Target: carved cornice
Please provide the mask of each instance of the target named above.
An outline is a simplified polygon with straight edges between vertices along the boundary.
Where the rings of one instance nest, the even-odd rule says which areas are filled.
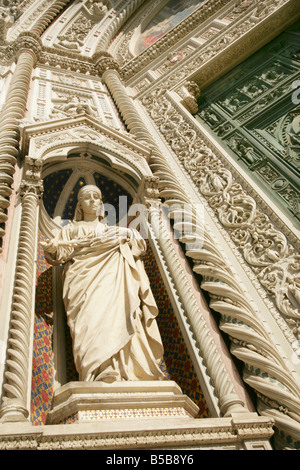
[[[141,92],[140,96],[146,95],[152,89],[159,87],[168,88],[168,90],[175,90],[181,87],[185,81],[194,80],[201,89],[224,74],[228,70],[232,69],[237,63],[246,58],[281,32],[300,17],[297,0],[262,0],[256,8],[251,8],[249,12],[242,13],[226,28],[219,33],[216,39],[207,42],[199,47],[176,65],[167,73],[153,82]],[[130,66],[131,60],[121,70],[122,78],[126,81],[133,77]],[[144,68],[143,54],[140,54],[135,60],[140,63],[140,68]],[[126,71],[128,66],[128,76]]]
[[[96,52],[106,50],[110,42],[121,27],[126,21],[146,0],[132,0],[128,2],[122,2],[120,5],[121,9],[118,8],[115,12],[114,9],[111,13],[115,15],[113,20],[107,29],[102,35],[101,39],[97,45]]]
[[[273,423],[271,419],[246,414],[245,418],[223,419],[190,420],[179,426],[173,424],[171,428],[165,423],[159,423],[156,418],[153,430],[144,429],[140,422],[137,430],[135,423],[131,421],[130,428],[122,431],[117,430],[113,420],[109,422],[110,430],[103,431],[103,423],[93,423],[93,431],[88,431],[88,424],[74,424],[50,426],[18,427],[17,433],[11,431],[11,428],[2,425],[0,436],[0,450],[14,449],[43,450],[63,450],[67,449],[78,450],[115,450],[160,448],[177,449],[187,446],[188,449],[220,449],[224,448],[247,449],[254,449],[259,445],[261,449],[272,450],[269,441],[273,434]]]

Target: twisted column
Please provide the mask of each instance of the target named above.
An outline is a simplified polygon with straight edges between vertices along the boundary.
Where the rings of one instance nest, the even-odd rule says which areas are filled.
[[[259,413],[274,418],[278,431],[277,436],[287,436],[284,447],[297,448],[300,434],[300,401],[299,384],[272,340],[261,319],[260,313],[250,297],[218,247],[208,229],[204,228],[196,240],[192,242],[187,233],[179,239],[186,246],[185,255],[190,258],[194,271],[199,275],[201,288],[208,293],[211,309],[220,314],[219,328],[229,336],[231,353],[239,359],[243,365],[242,378],[253,390],[257,397],[256,407]],[[158,89],[143,99],[143,104],[154,122],[186,170],[199,176],[197,183],[202,190],[200,175],[208,179],[214,176],[214,167],[220,176],[221,171],[213,154],[199,137],[196,132],[184,119],[165,95],[165,90]],[[150,163],[153,173],[161,179],[161,187],[160,196],[165,198],[165,203],[181,202],[180,188],[170,171],[166,161],[157,153],[153,153]],[[183,209],[178,208],[178,223],[175,216],[174,228],[183,233],[180,227]],[[215,193],[221,199],[222,190],[216,188],[219,183],[217,178],[212,185],[216,182]],[[192,230],[193,234],[197,233],[197,222],[195,219]],[[230,192],[226,186],[226,197]],[[236,187],[232,193],[236,194]],[[280,442],[278,448],[283,447]],[[208,160],[213,162],[208,165]]]
[[[162,221],[160,207],[154,204],[149,207],[151,223],[171,274],[191,325],[201,352],[205,359],[207,368],[212,379],[220,402],[221,412],[224,416],[228,416],[234,412],[244,413],[249,411],[245,407],[243,402],[236,392],[234,384],[223,362],[213,338],[210,333],[196,300],[191,290],[169,236],[166,232]],[[181,188],[175,176],[167,166],[164,158],[161,154],[153,138],[138,113],[132,100],[127,94],[119,76],[117,64],[109,57],[103,57],[98,60],[98,66],[102,79],[106,83],[119,110],[130,132],[135,135],[136,140],[143,142],[151,148],[152,154],[150,166],[154,174],[159,176],[160,196],[169,199],[170,205],[173,201],[191,205],[190,201]],[[163,161],[164,173],[160,173],[161,165]]]
[[[175,285],[193,332],[197,340],[198,345],[213,384],[220,403],[220,411],[223,416],[230,416],[234,413],[249,413],[243,401],[236,392],[235,387],[221,357],[202,312],[189,284],[189,281],[186,276],[164,223],[162,216],[161,207],[157,204],[152,204],[149,208],[149,214],[152,227],[159,244],[164,255],[165,260]]]
[[[13,177],[18,154],[19,136],[19,120],[23,118],[25,112],[32,71],[36,61],[41,45],[39,39],[34,35],[27,33],[22,33],[16,41],[17,57],[17,63],[8,92],[6,101],[3,107],[0,118],[0,242],[5,234],[5,224],[7,220],[7,215],[6,211],[9,206],[9,198],[12,192]]]
[[[130,133],[134,134],[136,140],[148,143],[155,147],[155,143],[147,128],[138,114],[132,100],[128,95],[123,84],[122,84],[119,73],[119,68],[116,62],[111,57],[99,55],[101,57],[97,60],[96,65],[102,78],[102,79],[107,86]]]
[[[15,274],[15,279],[7,353],[6,368],[4,375],[2,405],[0,409],[0,422],[19,421],[26,421],[29,414],[27,403],[29,373],[30,344],[32,320],[32,304],[34,284],[32,281],[35,276],[35,253],[37,240],[36,229],[37,212],[40,199],[42,195],[42,185],[39,172],[41,165],[28,158],[29,170],[26,175],[30,176],[21,183],[21,191],[22,211],[18,252]]]

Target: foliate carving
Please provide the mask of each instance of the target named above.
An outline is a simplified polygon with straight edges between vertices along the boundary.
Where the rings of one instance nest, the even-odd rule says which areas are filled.
[[[16,43],[20,52],[16,67],[2,111],[0,119],[0,144],[2,151],[0,166],[0,218],[1,222],[5,222],[6,218],[6,210],[9,205],[7,201],[12,192],[13,175],[15,170],[16,158],[18,154],[19,134],[19,129],[18,120],[24,117],[24,112],[26,107],[27,95],[29,89],[32,70],[36,56],[34,55],[39,49],[39,42],[34,35],[23,33]],[[0,237],[5,235],[3,230]],[[33,52],[27,46],[32,48]]]
[[[1,10],[3,13],[1,14],[3,19],[3,15],[6,16],[10,17],[9,23],[10,23],[9,27],[10,26],[21,16],[24,10],[22,3],[24,3],[24,1],[20,0],[1,0],[0,2],[0,6]]]
[[[108,10],[110,2],[106,1],[94,0],[88,0],[87,4],[86,2],[86,7],[88,8],[90,13],[93,17],[98,19],[98,20],[105,16]]]
[[[243,17],[243,21],[238,22],[232,27],[224,29],[224,32],[220,32],[217,39],[198,48],[192,53],[188,62],[187,61],[168,78],[168,88],[170,89],[186,77],[192,76],[199,67],[203,66],[200,78],[202,83],[211,80],[211,75],[218,72],[221,65],[210,60],[219,54],[232,43],[240,39],[243,35],[263,21],[269,14],[289,3],[289,0],[283,0],[279,1],[275,0],[264,0],[256,3],[256,8],[249,8],[249,11],[239,13],[240,17]],[[182,27],[182,34],[187,34],[182,21],[178,26],[174,28],[161,39],[141,54],[122,67],[122,76],[126,79],[131,78],[133,74],[138,72],[158,54],[178,40],[174,33]],[[215,1],[212,5],[206,4],[205,12],[200,8],[190,16],[188,17],[188,21],[202,15],[211,14],[214,10],[220,8]],[[274,19],[274,25],[278,28],[278,19]],[[254,16],[261,5],[259,16]],[[272,29],[272,21],[268,25],[268,30]],[[291,14],[293,14],[294,5],[291,5]],[[261,34],[265,35],[265,29],[261,29]],[[194,25],[189,24],[189,32]],[[232,53],[228,60],[232,61]],[[223,58],[221,64],[225,63]],[[283,12],[285,15],[290,13]],[[243,48],[247,47],[244,43]]]
[[[193,114],[197,113],[198,109],[198,103],[197,101],[200,96],[200,91],[199,87],[196,83],[192,81],[187,81],[177,92],[182,99],[181,103]]]
[[[115,70],[119,72],[119,65],[109,53],[102,52],[98,52],[93,56],[93,60],[97,68],[99,75],[102,76],[105,71],[110,70]]]
[[[258,208],[256,203],[235,180],[232,174],[222,163],[221,158],[209,148],[205,140],[177,110],[164,94],[164,89],[151,91],[142,101],[149,113],[180,162],[216,214],[222,226],[226,228],[263,285],[273,297],[279,309],[286,320],[295,323],[293,330],[294,334],[299,334],[299,300],[294,294],[299,288],[299,260],[296,251],[287,241],[284,235],[274,227],[266,215]],[[297,434],[299,426],[293,419],[299,412],[299,388],[287,370],[280,355],[270,343],[270,339],[261,324],[258,317],[240,285],[210,238],[208,233],[204,230],[203,238],[185,253],[194,261],[194,271],[202,275],[201,287],[210,293],[210,306],[221,314],[220,328],[226,332],[231,339],[231,352],[245,363],[244,380],[252,386],[257,393],[265,396],[271,408],[278,410],[279,415],[283,416],[281,410],[285,409],[284,416],[289,420],[293,435]],[[161,197],[167,197],[169,192],[173,202],[179,193],[161,188]],[[161,177],[167,185],[167,170],[166,166],[153,174]],[[181,238],[183,243],[189,243],[189,236]],[[155,169],[159,168],[157,162],[153,161]]]
[[[113,18],[109,25],[103,33],[101,38],[96,48],[96,52],[107,50],[108,46],[115,35],[120,29],[122,24],[124,24],[131,14],[132,16],[134,12],[145,0],[133,0],[130,2],[120,2],[118,6],[110,11],[110,17]],[[105,2],[109,4],[112,2]]]
[[[157,238],[180,298],[198,345],[202,357],[205,357],[205,362],[206,366],[220,403],[220,412],[225,416],[230,416],[233,412],[242,413],[247,412],[243,401],[238,395],[231,377],[219,355],[218,349],[209,329],[205,318],[191,288],[185,272],[176,254],[166,226],[163,220],[161,206],[155,203],[150,208],[151,225],[156,238]],[[183,243],[191,243],[198,242],[196,232],[203,233],[202,229],[194,225],[196,218],[192,205],[188,204],[184,204],[184,196],[178,184],[166,167],[162,159],[158,156],[152,161],[157,170],[154,176],[158,177],[160,180],[164,179],[165,185],[160,191],[160,195],[165,198],[165,205],[170,204],[169,208],[174,218],[174,230],[179,229],[180,234],[185,231],[178,225],[181,223],[185,224],[189,218],[189,225],[193,227],[192,242],[187,233],[180,238]],[[176,222],[176,217],[174,217],[174,204],[177,208],[176,210],[180,223]],[[165,188],[167,179],[169,184]]]
[[[164,35],[163,38],[159,39],[151,46],[138,56],[124,66],[122,72],[125,79],[130,78],[135,73],[142,69],[147,64],[159,55],[165,50],[177,43],[179,39],[180,39],[186,35],[187,31],[191,31],[201,23],[207,20],[212,15],[227,4],[231,0],[211,0],[206,3],[204,8],[200,7],[192,14],[169,32]]]
[[[42,44],[40,38],[35,34],[31,32],[24,32],[19,35],[14,45],[14,48],[17,54],[19,54],[24,51],[28,52],[29,51],[30,51],[34,54],[37,59],[42,49]]]
[[[97,116],[97,108],[93,105],[89,96],[82,96],[78,93],[64,93],[60,91],[56,91],[56,96],[51,100],[54,104],[51,111],[50,118],[55,118],[69,116],[75,116],[83,113],[92,116]]]
[[[27,156],[25,161],[26,163],[25,180],[28,181],[33,181],[35,182],[40,180],[41,178],[42,161],[39,159],[35,159]]]
[[[293,327],[293,332],[300,328],[300,303],[292,294],[289,286],[299,286],[299,275],[296,270],[286,270],[288,266],[298,266],[297,252],[280,231],[276,229],[270,220],[257,206],[256,201],[235,181],[231,172],[225,168],[218,156],[211,150],[200,136],[178,113],[163,96],[161,91],[150,94],[143,100],[151,115],[174,150],[183,166],[215,212],[222,226],[226,228],[247,262],[258,277],[261,283],[274,300],[278,309],[283,315],[287,322],[297,323],[297,328]],[[286,272],[285,276],[275,277],[279,271]],[[172,126],[172,122],[176,122],[176,126]]]
[[[175,449],[179,446],[185,446],[189,449],[245,449],[248,441],[250,447],[254,440],[255,445],[267,450],[271,449],[268,440],[273,436],[273,422],[270,418],[257,417],[253,418],[246,415],[245,419],[239,418],[210,421],[210,425],[206,426],[202,419],[196,424],[170,429],[166,426],[157,431],[141,429],[122,432],[113,428],[106,434],[100,428],[95,432],[84,431],[72,432],[67,432],[68,426],[63,424],[64,432],[53,435],[45,430],[45,426],[38,427],[34,430],[20,430],[17,436],[13,433],[6,432],[0,439],[0,450],[7,450],[19,449],[54,450],[69,449],[78,450],[83,449],[87,450],[92,449],[100,450],[115,449],[141,449],[157,447]],[[193,453],[186,462],[190,464],[194,464]]]
[[[12,25],[14,23],[14,19],[9,10],[0,6],[0,40],[2,43],[5,39],[7,31]]]
[[[37,199],[41,199],[43,192],[43,184],[41,178],[42,161],[38,159],[34,159],[26,156],[25,165],[25,177],[22,181],[20,185],[20,194],[23,200],[27,195],[36,195]]]

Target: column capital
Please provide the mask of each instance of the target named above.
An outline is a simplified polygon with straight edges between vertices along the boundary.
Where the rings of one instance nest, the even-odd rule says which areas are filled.
[[[110,54],[106,52],[102,51],[95,54],[94,53],[93,59],[96,66],[100,75],[102,76],[106,71],[111,70],[118,72],[120,71],[120,67],[111,54]]]
[[[20,185],[20,194],[23,200],[26,196],[30,195],[34,195],[40,200],[43,194],[43,185],[42,181],[35,183],[24,180],[23,180]]]
[[[143,196],[142,194],[144,204],[149,208],[153,206],[160,208],[161,206],[161,201],[159,198],[159,177],[155,176],[144,176],[144,177],[141,184],[143,188]]]
[[[34,55],[35,59],[37,59],[42,49],[42,44],[41,40],[39,36],[31,32],[21,32],[15,42],[15,49],[17,57],[23,52],[25,51],[30,52]]]
[[[25,177],[22,181],[20,185],[20,194],[23,199],[27,195],[32,194],[36,195],[39,200],[43,194],[43,183],[41,177],[42,161],[39,159],[35,159],[27,156],[25,159]]]

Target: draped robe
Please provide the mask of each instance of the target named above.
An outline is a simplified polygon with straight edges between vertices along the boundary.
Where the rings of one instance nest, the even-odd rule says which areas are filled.
[[[63,298],[72,339],[74,360],[79,376],[79,380],[86,381],[100,380],[107,382],[126,380],[162,380],[166,378],[160,367],[163,354],[163,348],[156,320],[157,308],[143,264],[140,257],[146,250],[146,244],[137,231],[118,227],[108,227],[99,222],[97,226],[81,221],[72,223],[62,228],[56,237],[44,249],[47,260],[53,264],[63,264]],[[75,248],[71,243],[78,242]]]

